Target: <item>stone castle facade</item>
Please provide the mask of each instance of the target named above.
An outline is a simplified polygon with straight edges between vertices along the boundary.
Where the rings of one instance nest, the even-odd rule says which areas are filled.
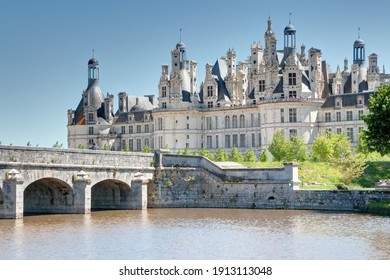
[[[331,72],[319,49],[310,48],[307,52],[303,44],[297,52],[296,39],[297,29],[290,23],[284,30],[284,48],[278,51],[276,35],[272,28],[272,20],[268,19],[264,40],[264,46],[259,43],[251,45],[249,59],[237,63],[235,49],[230,49],[212,65],[207,63],[205,78],[198,87],[197,72],[197,62],[187,58],[187,48],[183,42],[179,42],[171,52],[171,70],[168,65],[162,65],[160,80],[158,84],[158,98],[151,96],[130,96],[123,92],[118,93],[118,110],[114,112],[114,96],[108,93],[104,97],[99,86],[99,63],[94,57],[88,61],[88,87],[84,92],[76,110],[68,110],[68,148],[86,147],[91,148],[94,144],[114,150],[128,149],[134,151],[140,151],[146,146],[155,149],[167,148],[175,152],[187,148],[191,151],[199,150],[203,147],[214,152],[219,146],[228,150],[234,146],[244,149],[252,147],[258,152],[267,148],[277,130],[283,130],[286,137],[300,136],[309,146],[320,132],[330,131],[337,133],[346,133],[355,146],[358,140],[358,133],[365,126],[361,116],[367,113],[368,98],[380,84],[390,82],[390,76],[380,72],[378,65],[378,56],[374,53],[368,56],[368,69],[366,63],[364,42],[360,37],[353,43],[353,62],[350,68],[346,58],[342,71],[338,66],[335,74]]]

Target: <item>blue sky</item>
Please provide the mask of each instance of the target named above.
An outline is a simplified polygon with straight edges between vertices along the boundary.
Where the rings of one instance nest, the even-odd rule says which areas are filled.
[[[230,48],[236,49],[237,61],[245,59],[250,55],[250,45],[254,42],[260,42],[263,46],[268,16],[272,18],[274,31],[278,40],[278,50],[283,48],[283,29],[288,24],[290,11],[292,23],[297,28],[297,45],[305,44],[307,49],[314,47],[322,50],[323,56],[334,71],[339,64],[342,68],[345,56],[352,64],[352,45],[358,34],[359,25],[361,37],[366,42],[366,56],[374,52],[379,56],[378,62],[381,70],[383,63],[390,73],[389,33],[390,19],[388,13],[390,6],[389,1],[333,1],[258,1],[247,0],[233,1],[229,0],[221,1],[202,0],[192,1],[176,0],[154,1],[149,0],[137,1],[114,0],[110,1],[72,0],[1,0],[0,5],[0,140],[3,145],[26,145],[29,141],[33,146],[50,147],[58,141],[67,147],[67,108],[75,109],[87,84],[87,62],[92,56],[93,48],[100,65],[100,85],[104,95],[108,92],[115,95],[114,106],[117,110],[117,92],[124,91],[131,95],[158,94],[157,89],[162,64],[170,64],[170,51],[179,40],[179,29],[182,28],[182,39],[187,47],[187,57],[198,62],[198,81],[203,80],[205,64],[214,62]]]

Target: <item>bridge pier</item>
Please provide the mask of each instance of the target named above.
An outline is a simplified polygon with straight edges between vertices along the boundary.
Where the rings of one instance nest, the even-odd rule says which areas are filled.
[[[138,209],[142,210],[147,209],[147,183],[148,181],[141,173],[137,174],[136,175],[132,181],[132,186],[131,186],[134,203],[133,209]]]
[[[75,213],[78,214],[87,214],[91,212],[91,185],[90,187],[91,180],[89,176],[86,172],[82,171],[79,171],[73,178],[74,201],[74,205]]]
[[[12,169],[6,173],[6,177],[3,183],[3,206],[0,210],[0,218],[10,219],[14,219],[23,218],[23,203],[24,195],[23,197],[24,186],[23,188],[24,178],[20,174],[20,172],[14,169]]]

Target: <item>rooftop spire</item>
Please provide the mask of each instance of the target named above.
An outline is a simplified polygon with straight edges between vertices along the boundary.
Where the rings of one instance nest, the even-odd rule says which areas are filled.
[[[179,42],[183,41],[182,40],[182,28],[180,28],[180,36],[179,40],[180,38]]]
[[[291,24],[291,17],[292,13],[290,11],[289,16],[289,24]]]
[[[360,27],[358,27],[358,39],[360,39]]]

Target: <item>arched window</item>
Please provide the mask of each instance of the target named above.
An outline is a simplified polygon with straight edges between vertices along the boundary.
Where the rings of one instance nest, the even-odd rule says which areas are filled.
[[[238,126],[238,119],[236,115],[234,115],[233,118],[233,128],[237,128]]]
[[[230,127],[230,116],[225,116],[225,129],[229,129]]]
[[[244,115],[240,115],[240,128],[245,128],[245,116]]]

